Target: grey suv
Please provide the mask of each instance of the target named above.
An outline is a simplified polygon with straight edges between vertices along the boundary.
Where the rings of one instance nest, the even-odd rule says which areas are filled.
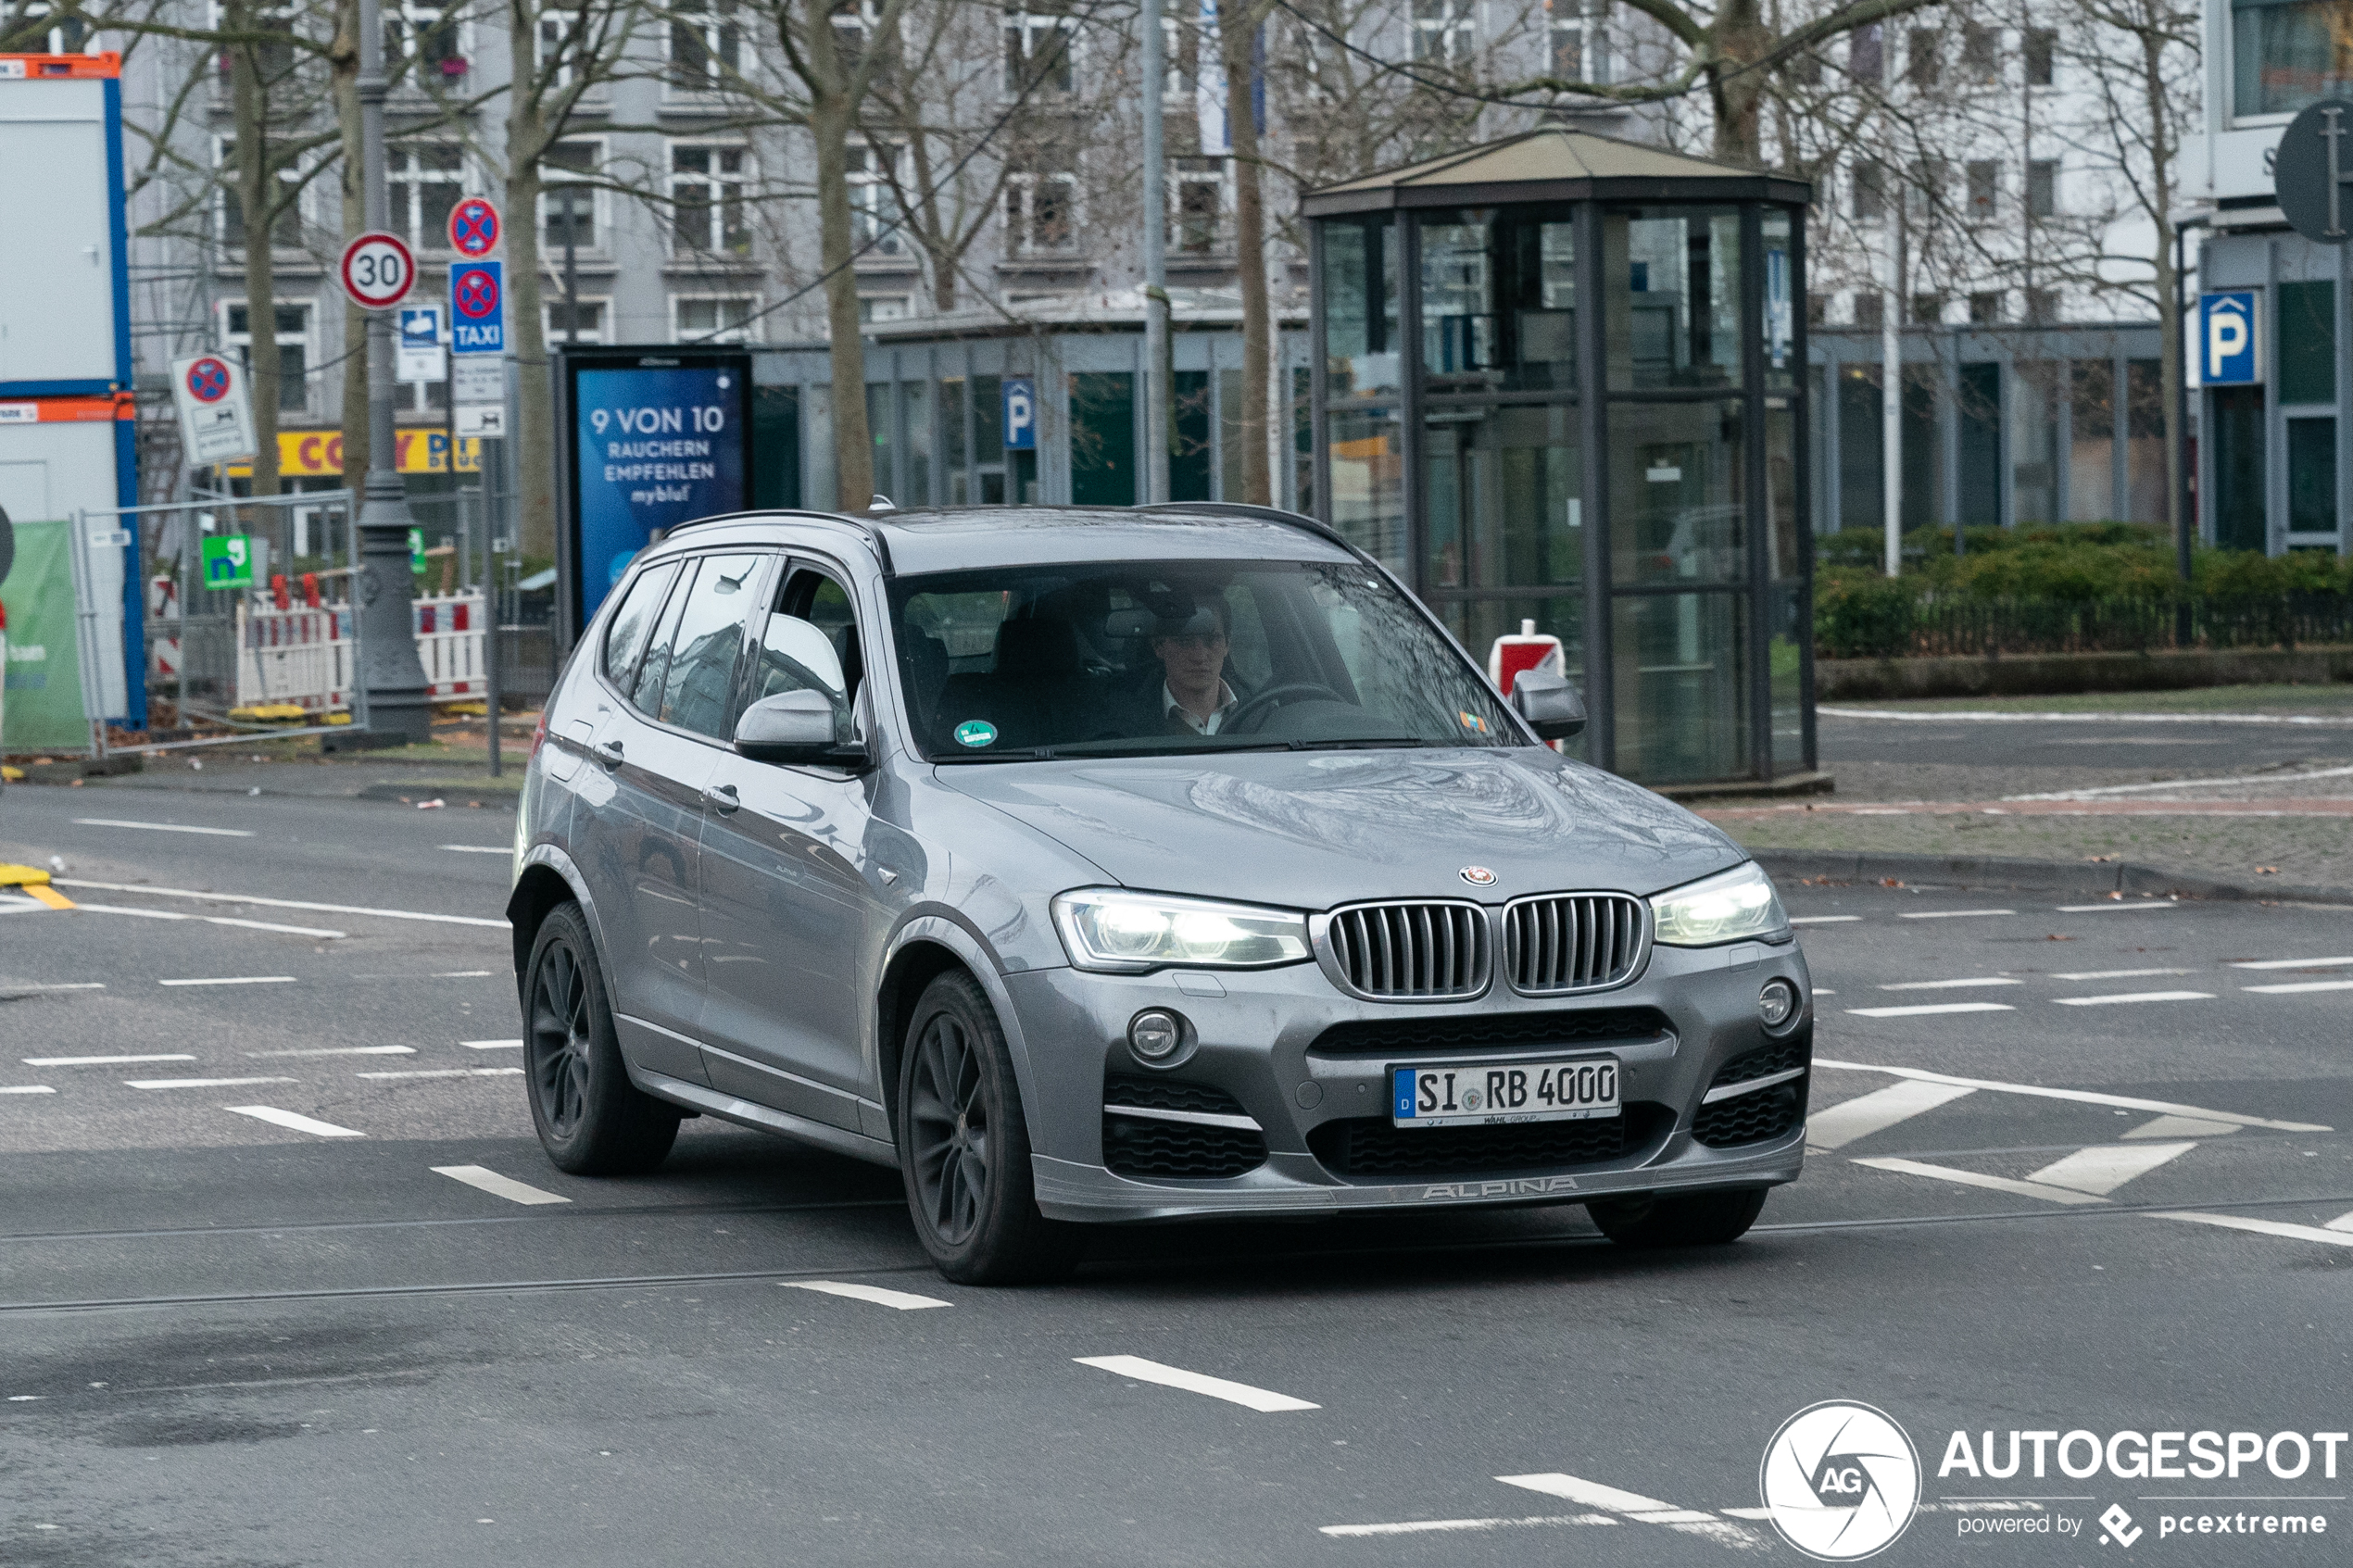
[[[1806,970],[1770,881],[1721,833],[1655,795],[1546,747],[1582,728],[1582,704],[1558,675],[1522,674],[1507,703],[1440,624],[1376,562],[1314,521],[1261,508],[1202,504],[1130,511],[1041,508],[725,516],[679,530],[637,558],[598,610],[547,705],[520,807],[511,915],[534,1122],[552,1160],[573,1173],[641,1173],[666,1157],[683,1114],[713,1115],[900,1169],[922,1245],[953,1280],[1034,1280],[1068,1262],[1081,1223],[1575,1202],[1622,1244],[1730,1241],[1801,1165],[1812,1017]]]

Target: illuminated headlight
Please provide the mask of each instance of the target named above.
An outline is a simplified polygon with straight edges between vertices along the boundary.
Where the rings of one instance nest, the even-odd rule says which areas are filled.
[[[1109,889],[1086,889],[1059,895],[1052,902],[1053,918],[1073,966],[1084,970],[1136,973],[1171,965],[1199,967],[1268,967],[1300,961],[1310,957],[1305,917],[1291,911]]]
[[[1652,897],[1655,942],[1670,946],[1699,947],[1780,934],[1788,930],[1788,921],[1768,876],[1752,862]]]

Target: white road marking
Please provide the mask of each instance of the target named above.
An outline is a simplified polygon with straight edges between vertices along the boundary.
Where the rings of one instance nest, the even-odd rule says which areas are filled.
[[[155,1054],[30,1058],[21,1059],[27,1066],[44,1067],[122,1064],[171,1061],[192,1061],[197,1059],[192,1053],[164,1053]]]
[[[248,1105],[223,1107],[229,1111],[251,1117],[289,1129],[328,1137],[358,1137],[366,1135],[359,1132],[270,1106]]]
[[[2008,801],[2077,800],[2116,796],[2253,784],[2298,783],[2353,775],[2353,767],[2342,767],[2289,774],[2277,773],[2173,780],[2134,784],[2088,787],[2056,793],[2004,797]],[[2221,721],[2249,722],[2249,719],[2235,716]],[[2341,725],[2348,721],[2333,721]]]
[[[508,1048],[521,1048],[524,1042],[520,1039],[485,1039],[459,1042],[466,1048],[479,1050]]]
[[[91,825],[127,829],[171,832],[203,835],[250,838],[257,835],[253,831],[218,828],[125,820],[76,818],[71,820],[76,825]]]
[[[909,1311],[950,1307],[951,1303],[941,1299],[862,1284],[827,1281],[805,1281],[801,1282],[784,1282],[786,1286]]]
[[[169,921],[195,921],[223,926],[292,934],[327,939],[344,939],[348,934],[338,930],[305,927],[216,916],[195,916],[176,911],[146,909],[79,902],[73,907],[80,911]]]
[[[2254,994],[2283,995],[2331,992],[2353,989],[2353,981],[2331,981],[2246,986],[2241,988],[2246,992]]]
[[[2353,1247],[2353,1231],[2340,1231],[2334,1221],[2327,1229],[2220,1213],[2189,1211],[2160,1211],[2151,1216],[2246,1231],[2285,1238],[2309,1241],[2342,1247]]]
[[[1916,1081],[2163,1113],[2171,1113],[2284,1131],[2326,1132],[2334,1130],[2326,1125],[2281,1121],[2185,1105],[2095,1092],[1957,1077],[1918,1069],[1876,1065],[1817,1057],[1813,1067],[1881,1073]]]
[[[1320,1409],[1315,1404],[1246,1385],[1173,1367],[1134,1356],[1075,1357],[1076,1362],[1135,1380],[1181,1389],[1232,1402],[1265,1413]]]
[[[12,996],[20,996],[37,993],[103,989],[107,988],[107,983],[71,983],[26,985],[0,984],[0,992]]]
[[[2094,1146],[2082,1149],[2032,1173],[2027,1177],[2030,1182],[2102,1196],[2198,1147],[2194,1141]]]
[[[1976,988],[2020,985],[2024,983],[2019,979],[2004,977],[1973,977],[1935,981],[1883,984],[1877,987],[1884,992]]]
[[[0,1085],[0,1094],[22,1094],[27,1095],[52,1094],[56,1092],[53,1086],[44,1085]]]
[[[250,1058],[311,1058],[353,1055],[366,1056],[415,1054],[415,1047],[399,1045],[333,1047],[317,1047],[245,1052]]]
[[[1927,920],[1949,918],[1966,918],[2013,915],[2016,910],[2006,909],[1982,909],[1916,911],[1899,913],[1899,918],[1908,920]]]
[[[1318,1533],[1336,1538],[1390,1537],[1438,1533],[1486,1532],[1508,1528],[1580,1525],[1616,1525],[1621,1522],[1612,1515],[1598,1513],[1428,1521],[1321,1526]]]
[[[2353,956],[2345,957],[2231,961],[2229,968],[2266,971],[2340,967],[2353,964]]]
[[[1808,1115],[1806,1142],[1810,1149],[1832,1150],[1976,1092],[1972,1088],[1941,1084],[1906,1082],[1866,1094]]]
[[[491,977],[497,972],[479,971],[467,972],[445,972],[433,974],[431,978],[475,978]]]
[[[2141,1126],[2128,1130],[2121,1135],[2127,1139],[2197,1137],[2201,1138],[2231,1134],[2238,1130],[2239,1123],[2176,1115],[2162,1115]]]
[[[438,847],[443,850],[451,852],[502,855],[511,856],[513,852],[512,846],[480,846],[447,844]]]
[[[431,1167],[434,1172],[492,1195],[523,1205],[568,1204],[572,1199],[522,1183],[478,1165]]]
[[[271,898],[254,896],[232,895],[138,884],[123,884],[57,877],[57,885],[191,899],[199,901],[298,909],[503,929],[510,927],[505,918],[490,919],[407,910]]]
[[[2324,1228],[2332,1231],[2353,1232],[2353,1210],[2326,1222]]]
[[[1807,917],[1793,917],[1788,922],[1793,926],[1859,922],[1863,917],[1853,915],[1821,915]]]
[[[496,1068],[424,1070],[395,1072],[365,1072],[355,1074],[359,1079],[374,1081],[459,1078],[477,1076],[519,1075],[524,1071],[520,1067],[494,1067]]]
[[[2015,1007],[2006,1004],[1973,1002],[1966,1003],[1931,1004],[1844,1010],[1851,1015],[1873,1018],[1896,1018],[1936,1015],[2016,1010]]]
[[[2074,982],[2175,975],[2191,973],[2189,969],[2152,968],[2095,972],[2070,972],[2054,973],[2053,979]]]
[[[124,1081],[127,1086],[146,1090],[159,1090],[187,1088],[203,1088],[298,1082],[296,1078],[282,1076],[249,1076],[247,1077],[167,1079]]]
[[[1818,715],[1852,719],[1873,719],[1927,722],[2039,722],[2240,724],[2327,726],[2342,725],[2353,721],[2325,716],[2189,712],[2138,713],[2104,711],[1891,710],[1823,706],[1817,709]],[[2277,774],[2251,776],[2247,783],[2278,778]]]
[[[1857,1164],[1895,1173],[1922,1176],[2071,1205],[2106,1202],[2106,1198],[2067,1188],[2049,1186],[1975,1172],[1894,1158],[1866,1158],[1854,1160]]]
[[[2117,900],[2100,903],[2055,907],[2058,912],[2108,912],[2124,910],[2155,910],[2169,909],[2180,907],[2177,903],[2159,900],[2128,901]]]
[[[296,976],[257,976],[164,979],[157,983],[169,987],[255,985],[296,983]]]
[[[1663,1525],[1681,1533],[1704,1537],[1730,1548],[1745,1549],[1763,1545],[1761,1538],[1748,1528],[1705,1512],[1682,1508],[1560,1473],[1495,1477],[1500,1482],[1563,1499],[1591,1508],[1602,1508],[1637,1521]]]
[[[2167,1002],[2197,999],[2215,999],[2214,994],[2183,990],[2138,993],[2113,994],[2052,998],[2057,1005],[2079,1007]]]

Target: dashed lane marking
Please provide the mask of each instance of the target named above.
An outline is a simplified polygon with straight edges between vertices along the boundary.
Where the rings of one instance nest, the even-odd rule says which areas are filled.
[[[299,1080],[283,1076],[250,1076],[246,1077],[167,1079],[124,1081],[127,1086],[145,1090],[159,1090],[239,1086],[265,1084],[295,1083]]]
[[[2157,1211],[2153,1217],[2199,1223],[2340,1247],[2353,1247],[2353,1229],[2339,1229],[2345,1219],[2353,1219],[2353,1215],[2345,1216],[2322,1228],[2211,1212],[2185,1211]]]
[[[2148,1123],[2127,1131],[2121,1135],[2127,1139],[2197,1137],[2202,1138],[2228,1135],[2239,1130],[2239,1123],[2169,1114],[2159,1116]]]
[[[2016,1011],[2015,1008],[2007,1004],[1971,1002],[1966,1003],[1929,1004],[1844,1010],[1850,1015],[1872,1018],[1897,1018],[1948,1014],[1973,1013],[1999,1011]]]
[[[2113,994],[2054,998],[2055,1004],[2076,1007],[2169,1002],[2196,999],[2215,999],[2215,994],[2183,990]]]
[[[2275,960],[2236,960],[2227,964],[2230,968],[2259,971],[2328,968],[2353,965],[2353,956],[2344,957]]]
[[[326,1137],[359,1137],[366,1135],[360,1132],[273,1107],[258,1105],[223,1107],[229,1111],[260,1120],[285,1128]]]
[[[2103,1196],[2198,1147],[2195,1141],[2095,1146],[2081,1149],[2028,1174],[2028,1182]]]
[[[496,1068],[418,1070],[391,1072],[364,1072],[354,1074],[359,1079],[377,1081],[462,1078],[483,1076],[520,1075],[524,1070],[520,1067],[494,1067]]]
[[[1336,1538],[1392,1537],[1439,1533],[1488,1532],[1516,1528],[1586,1525],[1615,1525],[1621,1523],[1617,1517],[1600,1512],[1567,1515],[1504,1517],[1332,1525],[1319,1526],[1319,1533]]]
[[[371,1056],[416,1054],[415,1047],[401,1045],[328,1047],[313,1047],[245,1052],[248,1058],[310,1058],[342,1056]]]
[[[2241,988],[2246,992],[2254,994],[2283,995],[2331,992],[2353,989],[2353,981],[2331,981],[2246,986]]]
[[[0,983],[0,998],[12,999],[40,993],[106,989],[106,983],[92,982],[86,983],[37,984],[23,985]]]
[[[950,1307],[951,1303],[941,1299],[862,1284],[828,1281],[792,1281],[783,1283],[786,1287],[801,1289],[884,1306],[902,1311],[912,1311]]]
[[[1656,1524],[1742,1550],[1764,1546],[1763,1537],[1745,1526],[1706,1512],[1683,1508],[1564,1474],[1545,1474],[1496,1477],[1497,1481],[1563,1499],[1588,1508],[1603,1509],[1639,1522]]]
[[[77,909],[82,912],[117,915],[164,921],[195,921],[220,926],[305,935],[323,939],[345,939],[348,934],[338,930],[306,927],[219,916],[196,916],[170,910],[154,910],[115,906],[84,903],[77,906],[64,906]]]
[[[1832,1150],[1976,1092],[1972,1087],[1941,1084],[1906,1082],[1869,1093],[1831,1107],[1809,1117],[1806,1135],[1809,1149]]]
[[[2013,986],[2024,984],[2021,980],[2006,977],[1969,977],[1944,980],[1886,984],[1879,985],[1878,989],[1890,992]]]
[[[0,1085],[0,1094],[37,1095],[56,1093],[55,1087],[47,1085]]]
[[[511,856],[513,852],[512,846],[483,846],[447,844],[438,847],[442,851]]]
[[[270,976],[212,977],[164,979],[158,981],[159,985],[169,987],[287,984],[296,982],[297,977],[278,975]]]
[[[108,819],[76,818],[71,820],[76,825],[91,825],[114,828],[180,833],[201,835],[248,838],[256,836],[253,831],[229,829],[139,821]]]
[[[1863,917],[1853,915],[1821,915],[1818,916],[1793,917],[1788,922],[1793,926],[1853,922],[1860,921]]]
[[[1854,1163],[1880,1170],[1931,1178],[2070,1205],[2103,1203],[2108,1199],[2093,1194],[1960,1169],[1897,1158],[1858,1158]]]
[[[508,920],[283,899],[162,887],[145,884],[121,884],[77,879],[56,879],[60,885],[201,901],[371,916],[382,918],[505,929],[510,927]]]
[[[524,1043],[520,1039],[484,1039],[459,1042],[463,1047],[475,1050],[484,1050],[507,1048],[521,1048]]]
[[[2284,1131],[2327,1132],[2334,1130],[2326,1125],[2270,1119],[2174,1103],[2096,1092],[1959,1077],[1916,1069],[1861,1063],[1834,1059],[1815,1058],[1814,1068],[1880,1073],[1926,1084],[1936,1084],[2162,1113],[2170,1113]]]
[[[571,1203],[572,1199],[522,1183],[477,1164],[430,1168],[433,1172],[497,1197],[520,1204],[531,1206]]]
[[[48,886],[41,884],[31,884],[23,888],[24,894],[37,903],[55,910],[67,910],[78,908],[74,902]]]
[[[2176,909],[2179,905],[2171,901],[2158,900],[2130,901],[2118,900],[2100,903],[2054,907],[2059,912],[2108,912],[2129,910],[2156,910]]]
[[[2194,972],[2187,969],[2165,968],[2150,968],[2096,972],[2063,972],[2053,974],[2052,979],[2074,982],[2179,975]]]
[[[1074,1357],[1076,1362],[1137,1381],[1182,1389],[1237,1404],[1265,1413],[1315,1410],[1319,1405],[1277,1393],[1232,1381],[1180,1369],[1133,1356]]]
[[[2017,911],[2007,909],[1982,909],[1913,911],[1899,913],[1898,918],[1907,920],[1930,920],[1952,918],[1972,918],[2013,915]]]
[[[130,1064],[171,1061],[193,1061],[197,1059],[192,1053],[166,1053],[162,1054],[107,1055],[32,1058],[21,1059],[26,1066],[43,1067]]]

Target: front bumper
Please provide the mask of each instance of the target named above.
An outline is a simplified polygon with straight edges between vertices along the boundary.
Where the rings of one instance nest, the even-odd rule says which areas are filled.
[[[1795,1180],[1803,1165],[1804,1121],[1766,1140],[1714,1148],[1692,1138],[1692,1120],[1718,1070],[1738,1056],[1793,1041],[1809,1061],[1813,997],[1803,957],[1792,942],[1693,949],[1655,947],[1638,978],[1613,990],[1566,997],[1520,997],[1500,984],[1476,1003],[1439,1005],[1367,1003],[1341,995],[1312,962],[1271,971],[1103,975],[1063,968],[1006,975],[1025,1044],[1036,1198],[1049,1218],[1114,1223],[1212,1216],[1305,1215],[1359,1210],[1582,1202],[1616,1195],[1769,1185]],[[1642,1108],[1642,1135],[1618,1157],[1557,1168],[1459,1169],[1373,1180],[1329,1170],[1310,1147],[1317,1129],[1336,1121],[1386,1122],[1388,1067],[1407,1062],[1494,1060],[1602,1053],[1617,1058],[1629,1119]],[[1175,1080],[1224,1091],[1262,1130],[1268,1152],[1263,1163],[1240,1175],[1210,1180],[1138,1179],[1107,1167],[1103,1133],[1106,1078]],[[1623,1015],[1647,1009],[1666,1024],[1617,1038],[1564,1031],[1571,1044],[1452,1045],[1340,1050],[1315,1047],[1332,1025],[1373,1022],[1454,1026],[1525,1014]],[[1126,1046],[1127,1021],[1146,1007],[1169,1008],[1188,1020],[1192,1036],[1172,1067],[1145,1067]],[[1795,981],[1805,1004],[1790,1025],[1768,1035],[1755,1014],[1758,987],[1776,975]]]

